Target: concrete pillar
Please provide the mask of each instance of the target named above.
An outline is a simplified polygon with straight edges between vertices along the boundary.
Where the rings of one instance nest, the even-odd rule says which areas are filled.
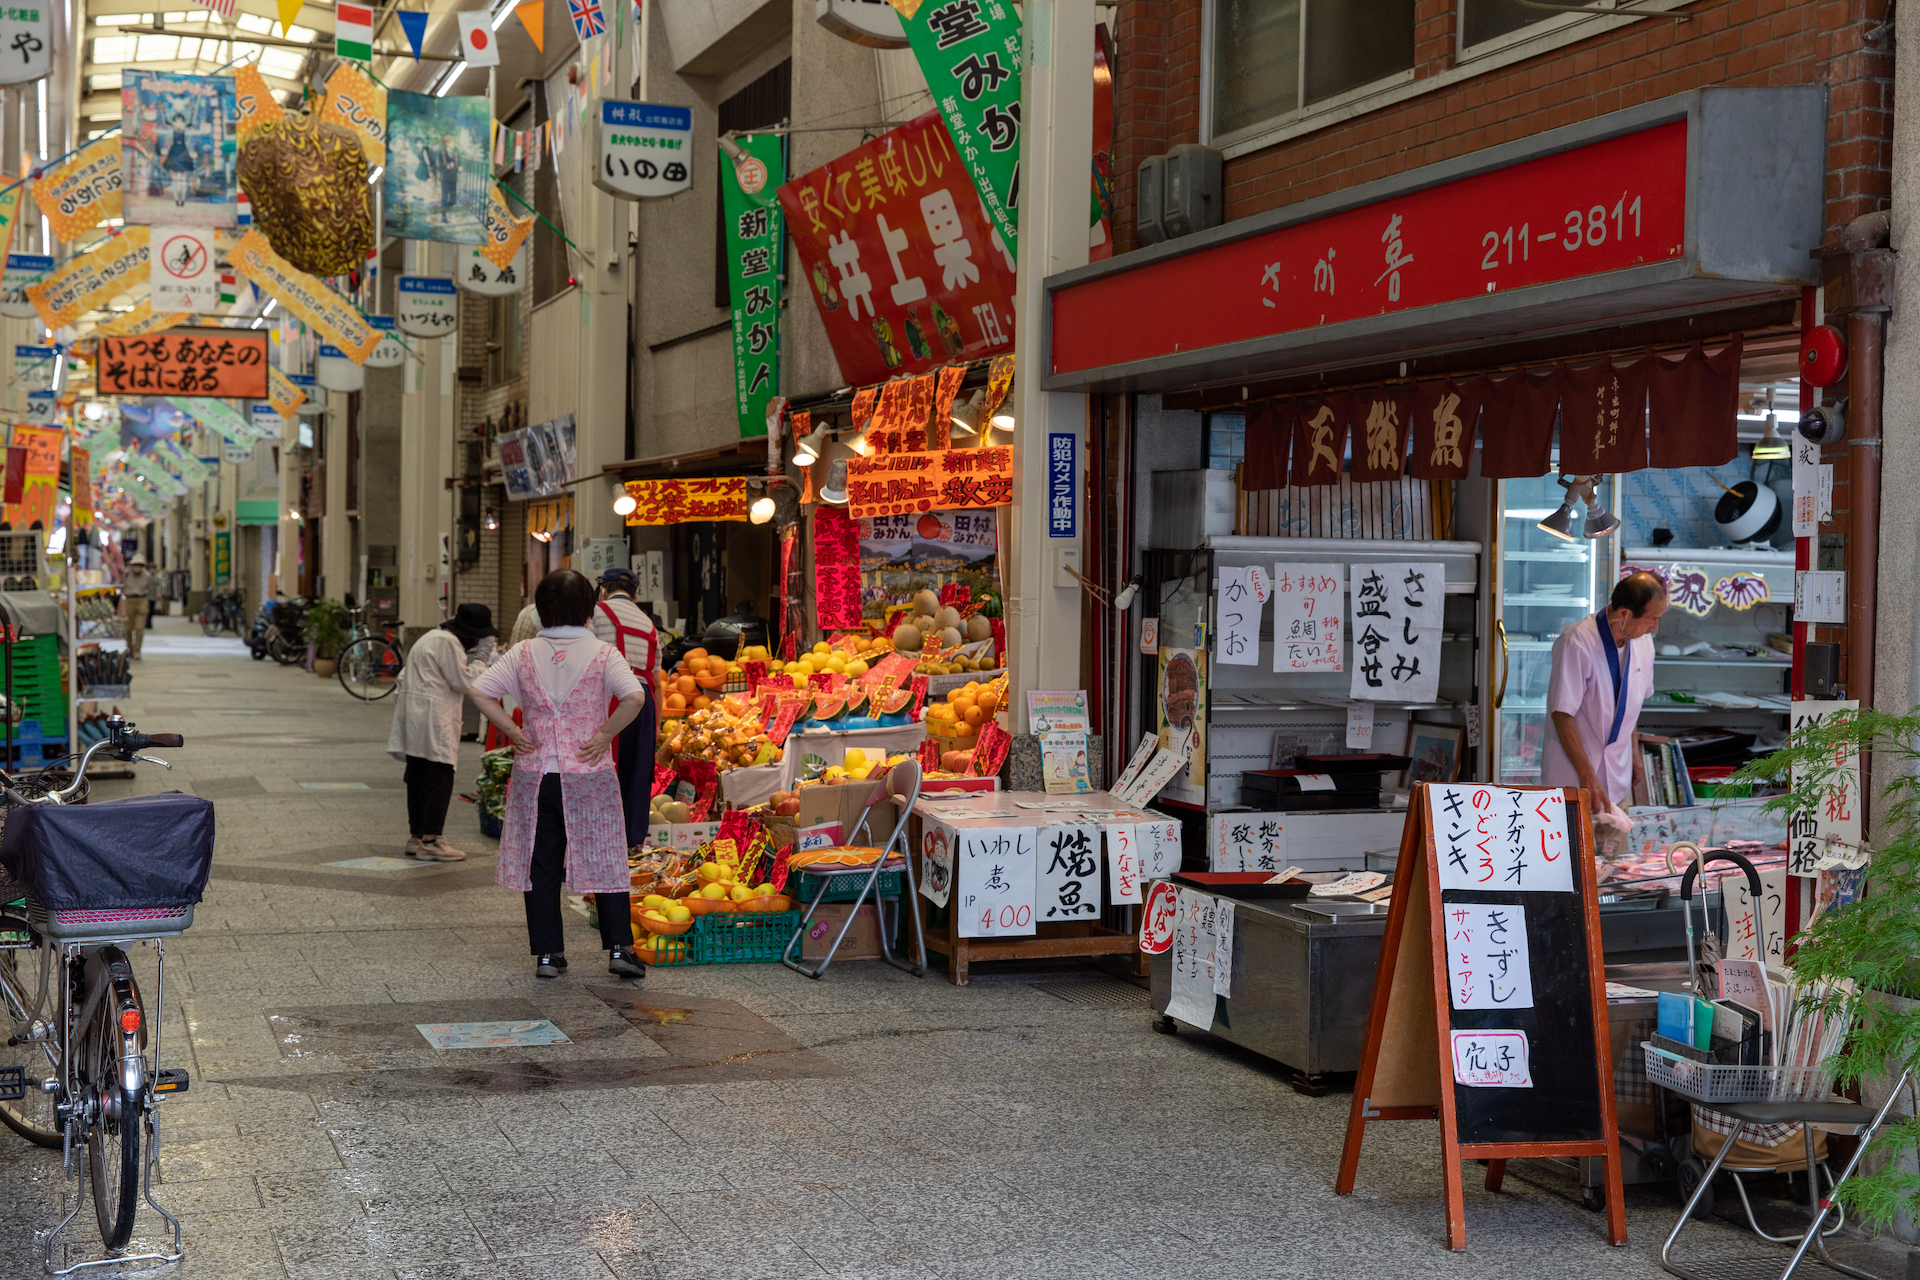
[[[1021,285],[1016,303],[1016,382],[1010,398],[1017,412],[1014,502],[1003,514],[1007,560],[1009,665],[1014,724],[1026,732],[1024,690],[1079,688],[1082,659],[1081,587],[1076,583],[1058,587],[1057,552],[1082,543],[1048,538],[1047,437],[1054,432],[1073,433],[1084,469],[1087,399],[1083,394],[1042,392],[1039,385],[1045,358],[1045,291],[1039,286],[1046,277],[1088,263],[1094,0],[1057,0],[1027,6],[1024,38],[1018,260]],[[1083,485],[1079,523],[1083,533],[1088,518]]]
[[[325,510],[323,515],[321,564],[325,582],[316,584],[316,593],[338,600],[356,590],[357,566],[352,557],[352,530],[347,512],[348,470],[347,446],[348,394],[333,392],[328,394],[329,410],[323,421],[326,434]]]
[[[300,469],[298,459],[298,442],[299,420],[295,419],[285,425],[283,438],[280,442],[278,477],[279,513],[275,565],[278,592],[290,598],[299,594],[299,547],[300,523],[292,517],[300,502]]]
[[[396,555],[400,588],[398,605],[402,619],[414,626],[434,626],[444,619],[444,589],[440,556],[441,534],[452,532],[451,497],[444,480],[451,472],[454,426],[453,392],[458,358],[457,336],[415,343],[423,360],[407,368],[401,410],[400,542]],[[409,271],[425,274],[451,274],[453,250],[447,245],[408,241]]]

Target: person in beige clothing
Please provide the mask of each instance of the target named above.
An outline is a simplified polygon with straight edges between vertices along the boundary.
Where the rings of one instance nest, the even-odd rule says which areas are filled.
[[[140,660],[145,631],[148,626],[149,599],[153,584],[147,561],[143,555],[135,555],[130,562],[121,587],[123,616],[125,621],[127,650],[130,660]]]

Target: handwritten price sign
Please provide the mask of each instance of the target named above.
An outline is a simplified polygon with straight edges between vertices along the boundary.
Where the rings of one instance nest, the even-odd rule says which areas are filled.
[[[1164,953],[1171,948],[1178,918],[1178,896],[1172,883],[1164,880],[1153,884],[1144,910],[1139,948],[1145,953],[1154,954]]]

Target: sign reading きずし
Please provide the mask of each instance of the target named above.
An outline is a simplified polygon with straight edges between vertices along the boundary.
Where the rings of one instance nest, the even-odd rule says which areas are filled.
[[[639,102],[603,100],[597,130],[597,164],[593,177],[594,185],[620,198],[645,199],[667,197],[691,188],[692,111],[688,108]]]

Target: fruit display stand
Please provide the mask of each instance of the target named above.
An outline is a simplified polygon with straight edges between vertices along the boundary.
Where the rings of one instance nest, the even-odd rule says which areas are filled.
[[[1114,819],[1151,820],[1155,815],[1144,814],[1103,791],[1068,797],[1040,792],[1003,792],[976,797],[958,806],[952,797],[922,795],[909,817],[908,848],[922,858],[920,910],[927,950],[946,956],[949,981],[967,986],[971,964],[982,961],[1108,956],[1139,957],[1139,904],[1107,902],[1112,881],[1112,861],[1097,839],[1092,849],[1100,865],[1093,878],[1099,911],[1082,919],[1014,924],[1030,932],[984,937],[962,936],[958,900],[966,888],[961,868],[954,867],[947,906],[935,905],[925,853],[927,832],[936,826],[954,832],[1024,827],[1038,832],[1060,821],[1058,807],[1070,801],[1076,811]],[[1021,817],[955,817],[967,807],[993,814],[1019,813]]]
[[[695,850],[643,849],[630,855],[631,908],[637,951],[647,963],[663,965],[774,962],[800,920],[792,898],[761,877],[773,874],[775,853],[769,832],[742,811],[731,811],[721,820],[721,832]]]

